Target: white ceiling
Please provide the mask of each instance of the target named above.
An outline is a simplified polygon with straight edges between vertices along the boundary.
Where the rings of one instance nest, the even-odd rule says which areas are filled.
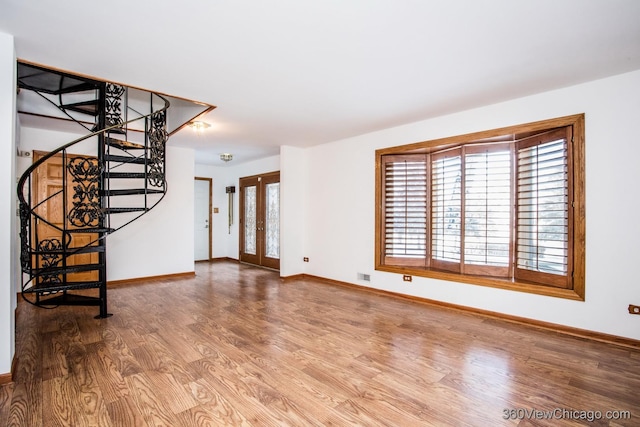
[[[108,2],[29,0],[0,0],[0,31],[14,35],[18,59],[216,105],[204,119],[212,124],[205,134],[193,136],[188,128],[176,134],[170,143],[197,148],[197,161],[220,165],[219,152],[234,152],[235,163],[278,153],[280,145],[306,147],[432,117],[633,70],[640,69],[640,0],[181,0],[112,0]]]

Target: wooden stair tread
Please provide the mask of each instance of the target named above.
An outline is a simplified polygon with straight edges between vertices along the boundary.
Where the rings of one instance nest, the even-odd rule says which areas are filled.
[[[155,194],[161,194],[165,192],[162,190],[148,189],[140,188],[138,189],[126,189],[110,190],[106,190],[100,191],[100,194],[106,196],[113,196],[132,195]]]
[[[143,179],[147,177],[149,175],[144,172],[111,172],[109,171],[104,174],[110,179]]]
[[[101,264],[75,264],[77,265],[65,266],[55,266],[39,268],[33,269],[34,274],[38,275],[51,274],[55,274],[74,273],[92,271],[98,270],[103,267]]]
[[[66,230],[65,232],[70,234],[77,233],[104,233],[109,234],[116,230],[112,228],[102,227],[96,227],[94,228],[79,228]]]
[[[141,207],[117,207],[115,208],[107,208],[106,207],[105,212],[109,214],[125,213],[136,212],[144,212],[149,210],[149,208]]]
[[[137,149],[145,149],[145,146],[142,144],[132,142],[111,137],[107,137],[105,142],[111,146],[119,148],[124,150]]]
[[[52,283],[47,283],[37,284],[29,288],[23,290],[22,292],[27,293],[55,292],[73,290],[88,289],[99,288],[101,284],[99,281],[87,281],[85,282],[74,282]]]
[[[126,163],[139,164],[145,164],[147,160],[143,157],[135,157],[127,156],[113,155],[109,154],[111,155],[105,155],[104,157],[105,161],[110,162]]]
[[[99,112],[99,105],[98,100],[88,100],[90,101],[85,101],[68,104],[61,105],[60,108],[90,115],[97,116]]]
[[[63,255],[68,254],[72,255],[81,254],[92,253],[105,252],[105,245],[99,245],[97,246],[87,246],[79,248],[68,248],[65,250],[61,249],[43,250],[37,250],[29,251],[33,255]]]

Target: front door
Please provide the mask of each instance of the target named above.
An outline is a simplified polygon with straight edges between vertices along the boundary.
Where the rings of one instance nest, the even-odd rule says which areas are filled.
[[[47,221],[34,220],[32,224],[33,237],[31,241],[38,245],[37,249],[46,251],[59,250],[66,244],[68,249],[79,248],[96,241],[98,237],[98,233],[80,233],[64,234],[60,229],[71,230],[98,226],[98,219],[87,220],[85,215],[73,215],[72,207],[78,196],[79,186],[87,183],[79,180],[78,176],[73,176],[63,164],[63,155],[55,155],[45,162],[34,176],[33,187],[33,199],[32,206],[37,206],[34,212]],[[90,264],[97,264],[99,255],[95,251],[71,256],[66,261],[66,266]],[[96,157],[66,155],[66,165],[80,165],[79,170],[86,170],[95,166]],[[68,273],[66,280],[70,282],[91,281],[98,281],[98,271],[93,270],[84,272]],[[56,265],[61,266],[61,256],[49,254],[40,256],[34,261],[36,269]],[[48,153],[35,151],[33,159],[35,162]],[[62,187],[66,187],[66,201],[62,196]],[[98,196],[92,192],[83,192],[85,196]],[[56,280],[48,275],[44,280]],[[65,215],[65,208],[72,215]]]
[[[240,261],[279,270],[280,264],[280,248],[279,244],[280,220],[279,212],[280,204],[280,172],[275,172],[267,174],[240,178]]]

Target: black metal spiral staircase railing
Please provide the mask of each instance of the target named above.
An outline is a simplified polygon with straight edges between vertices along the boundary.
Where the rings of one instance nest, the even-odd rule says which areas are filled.
[[[18,71],[18,87],[37,94],[69,118],[91,132],[50,152],[32,164],[19,179],[17,188],[20,218],[22,297],[32,304],[43,307],[54,307],[60,305],[82,305],[99,306],[99,319],[110,316],[107,310],[107,236],[139,218],[158,204],[166,194],[165,165],[165,151],[167,139],[166,112],[170,103],[160,95],[149,93],[148,114],[142,114],[128,104],[126,87],[42,69],[24,64]]]

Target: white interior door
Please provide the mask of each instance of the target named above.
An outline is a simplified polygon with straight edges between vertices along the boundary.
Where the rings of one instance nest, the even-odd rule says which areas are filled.
[[[194,253],[195,261],[209,260],[211,257],[211,179],[206,179],[196,178],[194,181],[194,246]]]

